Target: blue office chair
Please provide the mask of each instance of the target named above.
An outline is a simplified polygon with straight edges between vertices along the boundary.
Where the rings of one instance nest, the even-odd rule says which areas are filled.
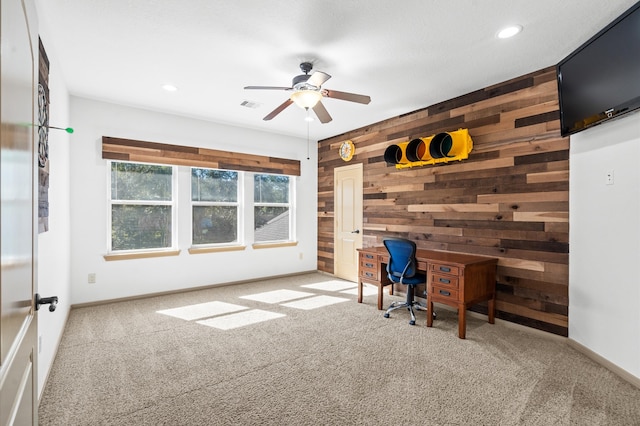
[[[407,308],[411,316],[410,325],[415,325],[416,317],[415,319],[414,307],[418,310],[427,310],[426,306],[414,300],[415,286],[426,283],[426,274],[417,271],[417,264],[415,256],[416,252],[416,244],[410,240],[398,238],[385,238],[383,243],[389,254],[389,261],[387,265],[387,271],[388,277],[392,282],[407,285],[407,296],[405,302],[393,302],[389,307],[384,314],[384,318],[389,318],[391,311],[402,308]]]

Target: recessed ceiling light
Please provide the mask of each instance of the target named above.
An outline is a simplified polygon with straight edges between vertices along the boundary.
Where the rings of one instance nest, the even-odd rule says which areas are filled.
[[[164,84],[162,87],[165,91],[174,92],[178,90],[179,89],[175,86],[170,84]]]
[[[505,28],[498,32],[497,37],[503,39],[509,38],[514,36],[522,31],[523,27],[519,25],[514,25]]]

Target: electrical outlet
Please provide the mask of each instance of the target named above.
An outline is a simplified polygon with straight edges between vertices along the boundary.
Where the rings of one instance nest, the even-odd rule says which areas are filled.
[[[606,185],[613,185],[614,183],[614,171],[612,170],[608,170],[605,177]]]
[[[95,284],[96,282],[96,274],[94,273],[89,273],[88,276],[88,283],[91,284]]]
[[[301,252],[299,252],[299,259],[302,260],[303,258],[303,253]]]

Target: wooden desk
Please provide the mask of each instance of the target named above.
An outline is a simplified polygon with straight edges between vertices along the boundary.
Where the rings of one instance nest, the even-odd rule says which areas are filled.
[[[417,249],[416,256],[419,270],[425,272],[427,276],[427,327],[431,327],[433,322],[433,302],[439,303],[458,308],[458,336],[463,340],[466,336],[466,311],[471,305],[488,300],[488,322],[493,324],[495,317],[495,290],[496,270],[498,259],[466,254]],[[378,286],[378,309],[382,310],[382,291],[384,286],[392,284],[386,274],[386,265],[388,261],[388,253],[384,247],[359,248],[358,303],[362,303],[362,290],[364,282]]]

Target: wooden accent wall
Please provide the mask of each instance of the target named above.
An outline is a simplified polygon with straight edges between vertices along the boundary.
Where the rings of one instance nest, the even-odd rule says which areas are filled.
[[[158,143],[102,136],[102,159],[139,162],[209,168],[242,171],[300,176],[301,168],[299,160],[285,159],[202,148]]]
[[[338,155],[339,143],[349,139],[355,143],[356,153],[352,161],[364,163],[364,246],[380,245],[384,236],[397,236],[412,239],[421,248],[485,255],[499,258],[497,282],[497,317],[506,320],[566,336],[568,331],[569,187],[569,139],[560,137],[558,101],[554,67],[542,70],[410,113],[319,142],[318,197],[318,269],[330,273],[334,272],[334,194],[333,169],[345,165]],[[398,170],[384,161],[383,154],[388,145],[467,127],[475,145],[468,161]],[[479,305],[471,309],[486,313],[486,306]]]

